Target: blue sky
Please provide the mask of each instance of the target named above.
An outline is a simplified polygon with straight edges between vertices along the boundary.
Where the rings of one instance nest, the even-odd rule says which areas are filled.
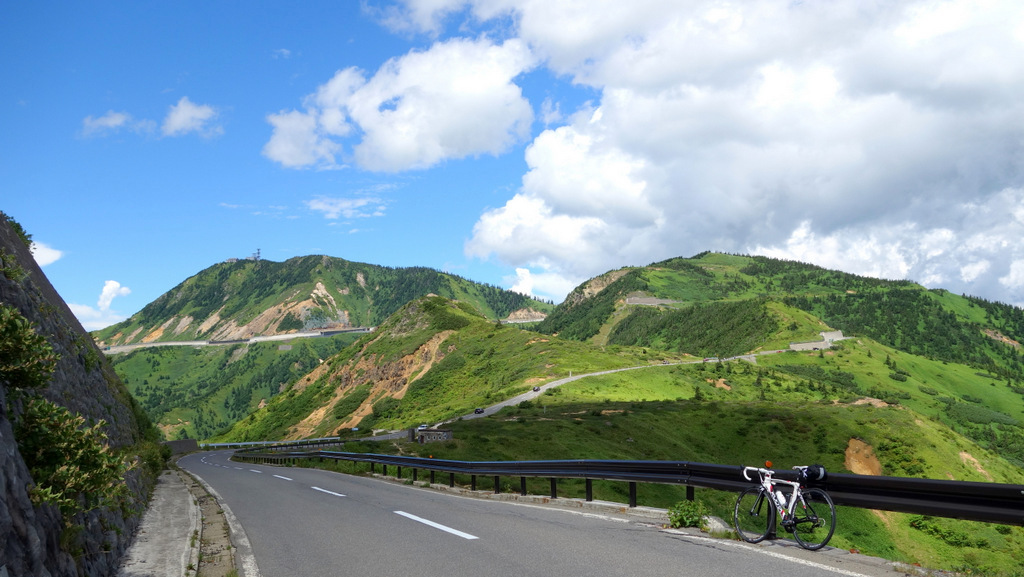
[[[124,319],[188,277],[219,261],[260,251],[270,261],[317,253],[386,266],[428,266],[559,302],[577,283],[609,270],[712,250],[790,258],[865,275],[914,281],[1017,305],[1024,304],[1024,37],[1024,11],[1018,2],[903,1],[743,2],[432,0],[365,2],[0,3],[0,207],[31,232],[43,270],[89,330]]]

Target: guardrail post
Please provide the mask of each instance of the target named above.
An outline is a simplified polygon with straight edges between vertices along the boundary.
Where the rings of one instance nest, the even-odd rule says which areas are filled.
[[[436,471],[432,470],[430,472],[430,483],[432,486],[435,482],[435,472]]]
[[[382,475],[386,477],[387,475],[387,466],[386,464],[382,464]]]
[[[694,492],[694,487],[691,485],[687,485],[686,490],[686,500],[690,501],[694,501],[695,497]]]
[[[375,465],[372,461],[369,463],[370,467],[370,472],[371,474],[375,472]]]
[[[397,466],[397,478],[400,479],[402,478],[402,468],[401,466]]]
[[[500,481],[500,477],[496,475],[495,477],[494,475],[494,493],[496,494],[500,494],[501,492]]]
[[[585,481],[585,486],[586,494],[585,501],[589,502],[593,501],[593,492],[592,479],[588,478]]]
[[[476,475],[471,475],[471,491],[476,491]]]
[[[415,483],[417,480],[417,470],[418,469],[414,468],[412,470],[412,481]]]
[[[634,508],[637,506],[637,483],[632,480],[629,484],[629,507]]]
[[[527,495],[526,479],[526,477],[521,477],[520,480],[520,493],[523,497]]]
[[[557,478],[552,477],[550,480],[550,495],[551,499],[557,499]]]
[[[455,486],[455,474],[454,472],[450,472],[449,487],[454,488]]]

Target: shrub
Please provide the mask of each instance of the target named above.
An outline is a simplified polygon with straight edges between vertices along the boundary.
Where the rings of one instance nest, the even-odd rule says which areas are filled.
[[[675,528],[686,527],[696,527],[702,530],[707,530],[707,522],[705,518],[709,513],[708,507],[700,500],[685,500],[677,503],[668,510],[668,514],[670,522],[670,526]]]
[[[48,383],[58,357],[44,337],[36,333],[28,320],[12,307],[0,303],[0,380],[17,389],[36,389],[45,387]]]
[[[36,484],[30,493],[34,502],[54,504],[59,508],[67,525],[75,514],[98,508],[125,504],[129,498],[128,487],[122,480],[134,465],[128,465],[109,448],[106,435],[101,430],[106,424],[102,420],[90,427],[85,427],[85,419],[79,415],[74,415],[65,408],[39,398],[28,400],[17,425],[16,434],[20,451]]]

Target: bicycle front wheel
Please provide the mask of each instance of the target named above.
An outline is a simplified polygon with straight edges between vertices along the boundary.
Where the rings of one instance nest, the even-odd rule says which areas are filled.
[[[752,543],[758,543],[767,537],[776,509],[774,503],[763,487],[756,486],[745,489],[739,496],[736,502],[734,513],[734,525],[737,532],[743,540]]]
[[[796,541],[804,548],[810,550],[818,550],[825,546],[833,535],[836,523],[835,514],[835,507],[829,495],[821,489],[813,488],[802,491],[802,501],[798,506],[792,529]]]

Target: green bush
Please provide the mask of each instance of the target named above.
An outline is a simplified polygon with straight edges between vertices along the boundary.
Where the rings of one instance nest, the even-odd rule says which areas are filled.
[[[85,427],[85,417],[72,414],[66,409],[43,399],[33,398],[28,401],[16,427],[16,435],[21,453],[36,484],[31,491],[33,502],[54,504],[58,507],[69,526],[73,515],[101,507],[118,506],[127,503],[130,497],[127,486],[123,480],[128,471],[133,468],[112,451],[102,430],[106,423],[102,420],[90,427]]]
[[[685,500],[677,503],[667,510],[671,527],[677,528],[684,527],[696,527],[702,530],[707,530],[707,524],[706,517],[709,513],[709,508],[700,500]]]
[[[0,382],[4,382],[17,389],[36,389],[45,387],[48,383],[58,357],[44,337],[36,333],[29,321],[12,307],[0,303]]]

